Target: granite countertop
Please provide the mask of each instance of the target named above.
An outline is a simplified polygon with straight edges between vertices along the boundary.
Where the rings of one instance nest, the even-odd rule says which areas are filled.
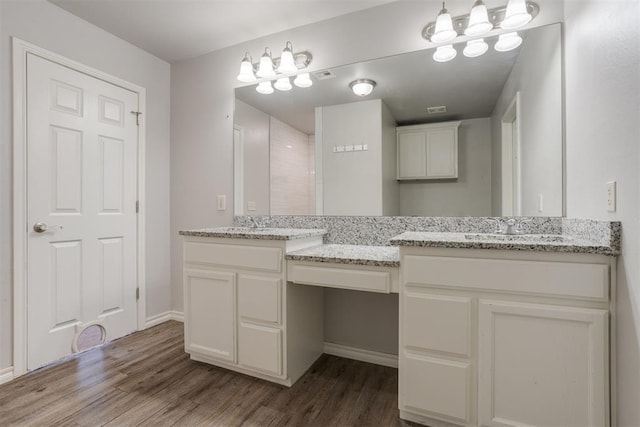
[[[287,253],[285,257],[288,260],[305,261],[324,262],[357,265],[362,265],[386,267],[399,267],[399,250],[397,247],[381,246],[347,245],[335,244],[327,244]]]
[[[588,253],[607,255],[620,255],[619,239],[612,243],[607,240],[590,239],[569,235],[534,234],[514,236],[478,233],[436,232],[415,232],[409,231],[394,237],[390,240],[391,245],[422,247],[512,250],[551,252]]]
[[[188,230],[182,230],[178,233],[184,236],[229,238],[244,239],[275,240],[292,240],[318,236],[323,236],[328,232],[324,229],[311,229],[289,228],[261,228],[239,227],[220,227],[216,228],[208,228]]]

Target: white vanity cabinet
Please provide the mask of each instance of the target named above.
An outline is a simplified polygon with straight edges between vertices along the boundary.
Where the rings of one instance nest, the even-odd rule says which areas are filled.
[[[399,403],[401,418],[429,425],[496,426],[610,426],[610,316],[614,290],[615,258],[602,255],[489,250],[401,247],[399,390]]]
[[[287,251],[321,244],[321,236],[294,240],[274,240],[219,238],[184,236],[185,351],[194,359],[286,385],[292,385],[322,353],[323,339],[322,314],[322,289],[287,284],[285,255]]]
[[[436,179],[452,179],[458,177],[458,128],[461,122],[457,121],[422,125],[396,127],[397,143],[397,180]]]

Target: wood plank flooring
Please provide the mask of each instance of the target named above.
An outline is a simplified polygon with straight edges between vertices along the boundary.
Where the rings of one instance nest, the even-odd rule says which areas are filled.
[[[128,426],[132,425],[157,426],[415,426],[399,419],[397,407],[397,370],[376,365],[330,356],[324,354],[293,387],[289,388],[190,360],[183,348],[183,324],[171,321],[131,335],[66,360],[30,373],[0,387],[0,426]]]

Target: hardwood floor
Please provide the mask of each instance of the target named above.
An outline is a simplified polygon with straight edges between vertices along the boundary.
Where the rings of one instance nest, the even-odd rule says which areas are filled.
[[[183,350],[183,324],[171,321],[120,339],[72,358],[30,373],[0,387],[0,426],[28,425],[47,426],[59,425],[90,426],[102,425],[113,426],[135,425],[156,426],[241,426],[409,426],[414,424],[399,420],[397,406],[397,370],[376,365],[330,356],[324,354],[293,387],[289,388],[190,360]]]

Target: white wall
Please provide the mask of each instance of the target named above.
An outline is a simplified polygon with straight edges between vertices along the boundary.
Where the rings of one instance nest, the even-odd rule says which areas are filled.
[[[457,180],[415,181],[403,181],[400,185],[400,215],[409,216],[413,215],[424,216],[491,216],[491,130],[489,118],[463,120],[458,130],[458,176]]]
[[[143,87],[147,88],[147,108],[142,119],[146,124],[146,200],[142,201],[146,208],[146,303],[146,315],[151,316],[170,310],[169,207],[169,177],[170,69],[169,64],[43,0],[25,1],[0,1],[1,79],[0,174],[0,369],[12,365],[12,140],[11,55],[10,36],[16,37]]]
[[[382,101],[381,122],[382,131],[381,136],[381,169],[382,173],[381,177],[382,181],[382,214],[386,216],[395,216],[400,214],[400,191],[399,184],[397,180],[397,154],[396,131],[396,121],[386,105]]]
[[[246,215],[269,215],[270,203],[270,169],[269,164],[270,146],[269,142],[270,134],[270,119],[269,115],[242,101],[236,99],[235,107],[234,124],[241,128],[243,137],[244,183],[244,211]],[[249,202],[255,203],[256,211],[248,211]]]
[[[618,426],[640,426],[640,208],[639,204],[640,188],[640,9],[638,1],[586,0],[570,0],[565,3],[566,24],[565,29],[567,216],[622,221],[622,254],[618,262],[617,278],[618,282],[617,307],[617,374]],[[607,212],[605,182],[616,179],[618,186],[618,204],[616,213]]]
[[[310,51],[314,58],[310,70],[318,70],[375,58],[409,52],[430,47],[419,34],[425,24],[436,16],[442,4],[437,1],[401,1],[387,4],[360,12],[274,34],[205,55],[201,57],[172,64],[171,171],[171,216],[172,308],[179,311],[183,310],[182,287],[182,244],[177,232],[185,228],[229,225],[232,221],[232,209],[216,211],[215,194],[233,195],[233,149],[232,145],[234,89],[239,83],[235,80],[241,58],[245,51],[253,52],[254,56],[268,46],[282,46],[288,39],[301,49]],[[541,11],[532,24],[536,26],[562,21],[562,3],[555,0],[538,0]],[[465,0],[449,0],[446,5],[453,15],[468,14],[469,2]],[[503,1],[491,0],[486,2],[489,8],[503,5]],[[359,334],[376,334],[374,330],[362,329]]]
[[[493,214],[500,215],[501,209],[501,120],[517,93],[520,92],[520,116],[518,120],[521,138],[521,215],[526,216],[561,216],[563,199],[562,141],[563,137],[562,116],[562,66],[561,27],[559,24],[538,28],[529,32],[530,36],[525,38],[516,62],[497,102],[491,117],[493,138]],[[543,211],[539,210],[538,196],[543,196]]]
[[[383,214],[382,197],[382,147],[381,100],[370,100],[330,106],[316,107],[322,110],[322,118],[323,210],[325,215],[353,215],[376,216]],[[333,152],[334,146],[356,145],[357,144],[368,144],[368,151]]]

